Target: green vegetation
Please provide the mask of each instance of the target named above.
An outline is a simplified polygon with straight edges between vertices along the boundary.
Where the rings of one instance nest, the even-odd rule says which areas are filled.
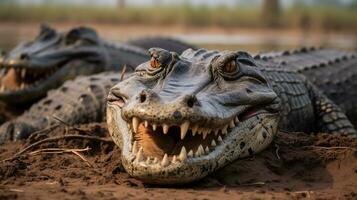
[[[209,26],[230,27],[259,28],[267,25],[259,7],[193,7],[189,5],[148,7],[127,7],[123,8],[115,7],[97,7],[59,6],[46,5],[36,6],[22,6],[13,4],[7,5],[3,3],[0,7],[0,21],[5,22],[89,22],[119,24],[169,25],[198,26]],[[275,27],[280,28],[295,28],[321,30],[345,30],[357,31],[357,8],[316,7],[295,6],[294,8],[283,9],[279,13]]]

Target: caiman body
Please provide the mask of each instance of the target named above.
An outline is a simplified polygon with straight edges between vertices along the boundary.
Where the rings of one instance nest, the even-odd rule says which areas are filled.
[[[134,73],[127,73],[123,81],[119,80],[120,74],[104,74],[87,77],[80,77],[76,80],[67,82],[57,90],[50,92],[48,96],[14,121],[4,124],[1,128],[1,140],[25,138],[32,132],[57,123],[53,115],[71,124],[104,120],[106,103],[108,128],[113,139],[122,151],[122,160],[124,167],[129,174],[150,183],[167,184],[185,183],[199,179],[239,158],[257,153],[269,145],[278,129],[289,131],[322,132],[355,136],[357,131],[338,106],[323,94],[331,89],[324,87],[318,88],[305,77],[295,63],[304,63],[310,58],[309,65],[305,65],[305,69],[320,70],[333,66],[337,58],[339,64],[345,71],[345,77],[356,76],[356,67],[357,59],[355,54],[323,49],[314,50],[314,52],[301,52],[292,60],[279,54],[265,54],[254,58],[245,52],[193,50],[189,49],[180,55],[160,49],[150,49],[151,60],[138,66]],[[342,90],[350,98],[347,102],[356,100],[354,90]],[[344,81],[338,84],[340,88],[351,87]],[[119,81],[119,83],[109,91],[110,86]],[[331,56],[330,52],[336,52],[336,57]],[[350,114],[355,115],[356,110],[351,110]]]
[[[349,53],[332,49],[303,48],[295,50],[270,53],[258,55],[254,58],[267,61],[275,66],[293,71],[302,74],[345,112],[352,123],[357,127],[357,106],[356,102],[357,96],[357,62],[357,55],[354,53]]]

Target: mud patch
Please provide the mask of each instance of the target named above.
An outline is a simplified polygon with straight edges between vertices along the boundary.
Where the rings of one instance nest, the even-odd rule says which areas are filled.
[[[61,148],[66,149],[80,149],[91,148],[87,151],[79,152],[83,156],[84,160],[72,152],[25,154],[10,161],[0,162],[0,199],[170,199],[174,198],[179,199],[235,199],[239,198],[258,199],[268,198],[289,199],[311,198],[316,199],[333,199],[337,198],[350,199],[356,199],[357,177],[357,139],[333,136],[326,134],[310,135],[302,133],[285,133],[281,132],[277,136],[274,143],[267,149],[261,153],[252,157],[236,161],[200,181],[183,186],[166,188],[158,186],[148,185],[128,176],[121,166],[120,151],[112,142],[92,139],[60,139],[55,141],[43,143],[28,151],[28,153],[41,149]],[[76,129],[63,127],[58,127],[47,134],[34,135],[26,141],[9,143],[0,147],[0,160],[7,159],[34,142],[50,137],[69,135],[97,136],[106,139],[110,139],[106,130],[106,124],[93,124],[79,125]]]

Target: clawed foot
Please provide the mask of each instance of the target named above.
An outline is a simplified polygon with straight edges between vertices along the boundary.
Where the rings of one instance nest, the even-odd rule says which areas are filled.
[[[23,122],[10,121],[5,123],[0,127],[0,144],[2,144],[6,142],[7,141],[14,141],[22,139],[28,138],[30,134],[34,131],[34,128],[30,125]]]

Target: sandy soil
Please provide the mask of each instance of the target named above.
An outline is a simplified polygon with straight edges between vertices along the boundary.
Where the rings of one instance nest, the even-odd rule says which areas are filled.
[[[345,137],[337,137],[325,134],[309,135],[302,133],[279,133],[271,146],[263,152],[253,157],[237,161],[198,182],[177,187],[164,187],[145,184],[128,176],[121,166],[120,151],[109,139],[106,129],[105,124],[87,124],[75,128],[58,127],[48,133],[38,133],[25,141],[6,144],[0,147],[0,160],[8,159],[27,146],[45,138],[76,134],[88,136],[95,135],[106,141],[94,139],[60,139],[43,143],[30,149],[20,156],[8,161],[0,161],[0,200],[1,199],[138,199],[302,199],[306,198],[317,199],[357,199],[357,140]],[[87,147],[91,150],[81,152],[77,151],[85,160],[68,149],[82,149]],[[47,148],[64,148],[64,152],[43,152]]]

